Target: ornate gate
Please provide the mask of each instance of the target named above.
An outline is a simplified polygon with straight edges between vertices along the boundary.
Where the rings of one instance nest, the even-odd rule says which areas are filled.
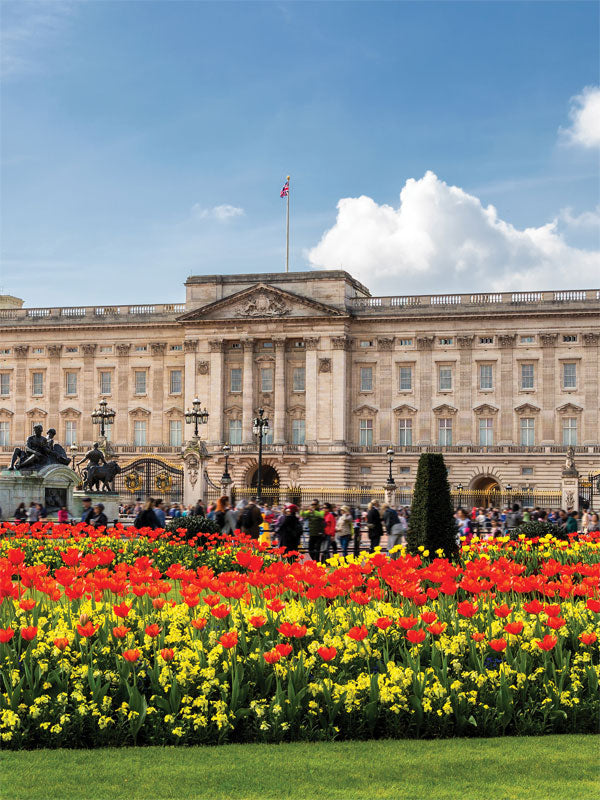
[[[131,500],[137,498],[160,497],[167,503],[174,502],[183,503],[183,468],[159,457],[147,457],[136,459],[121,466],[121,472],[114,480],[115,491],[125,499]]]
[[[600,469],[589,473],[586,479],[580,479],[579,484],[579,495],[580,507],[584,509],[591,509],[596,510],[596,507],[600,507]]]

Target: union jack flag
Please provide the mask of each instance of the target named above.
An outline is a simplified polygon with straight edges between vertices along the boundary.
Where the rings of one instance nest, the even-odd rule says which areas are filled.
[[[289,180],[287,180],[282,189],[280,193],[280,197],[283,198],[289,195]]]

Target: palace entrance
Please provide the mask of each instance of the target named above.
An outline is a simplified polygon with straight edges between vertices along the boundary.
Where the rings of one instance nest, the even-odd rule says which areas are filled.
[[[500,493],[500,487],[497,481],[493,476],[487,475],[482,475],[474,479],[471,483],[471,488],[473,491],[477,491],[485,493]]]
[[[261,482],[263,488],[279,488],[280,481],[279,480],[279,476],[275,468],[269,465],[263,465],[261,472]],[[250,487],[256,487],[258,482],[258,469],[256,469],[252,475],[250,482]]]

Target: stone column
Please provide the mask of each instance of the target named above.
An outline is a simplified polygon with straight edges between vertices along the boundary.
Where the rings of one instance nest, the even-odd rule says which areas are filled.
[[[320,341],[319,337],[304,337],[306,357],[305,355],[305,438],[307,447],[316,447],[317,441],[317,386],[318,382],[317,365],[317,349]]]
[[[457,445],[477,444],[478,442],[473,442],[472,397],[473,382],[472,367],[472,353],[473,335],[457,336],[457,342],[460,350],[459,354],[458,377],[458,394]]]
[[[514,372],[513,357],[516,340],[516,334],[498,335],[498,345],[501,351],[500,356],[499,396],[500,404],[498,445],[513,445],[514,428],[513,419],[514,412],[513,407],[513,390]],[[494,379],[498,381],[498,376]]]
[[[96,403],[98,392],[95,384],[94,365],[94,358],[97,347],[97,343],[86,343],[82,345],[83,357],[82,416],[82,444],[89,444],[97,440],[93,437],[99,438],[99,431],[95,430],[91,420],[91,415]]]
[[[152,361],[152,386],[151,407],[152,415],[150,420],[149,443],[161,445],[164,444],[163,419],[165,391],[164,356],[166,349],[166,342],[152,342],[150,346],[153,358]]]
[[[224,355],[224,344],[223,340],[209,340],[210,352],[210,373],[211,377],[210,386],[210,395],[208,403],[209,418],[208,425],[208,439],[210,444],[215,445],[222,445],[223,407]]]
[[[275,352],[274,400],[274,444],[285,444],[286,401],[285,372],[285,338],[274,338]]]
[[[431,426],[432,424],[432,382],[435,378],[432,374],[432,349],[434,340],[434,336],[420,336],[416,338],[417,348],[422,353],[420,359],[419,367],[420,371],[419,382],[419,423],[418,442],[413,443],[427,445],[431,444],[432,436]]]
[[[29,348],[27,345],[18,345],[13,348],[16,358],[14,396],[21,402],[16,402],[14,407],[15,411],[11,438],[14,443],[22,446],[31,432],[28,427],[28,419],[26,416],[26,408],[29,398],[27,383],[27,356]]]
[[[539,437],[538,443],[551,445],[555,443],[555,393],[556,389],[555,382],[555,350],[558,334],[554,333],[546,333],[539,336],[542,347],[542,385],[541,400],[542,410],[540,415],[541,431],[536,432],[536,438]]]
[[[183,387],[183,400],[184,410],[190,407],[197,393],[196,380],[196,355],[198,348],[198,339],[184,339],[184,364]],[[206,404],[206,398],[201,398],[205,404]]]
[[[599,366],[598,361],[600,334],[594,333],[584,333],[582,338],[584,346],[584,355],[582,368],[583,372],[581,379],[583,383],[584,407],[582,418],[582,429],[578,442],[591,445],[596,444],[598,437],[598,398],[599,394],[598,371]]]
[[[242,340],[243,356],[242,413],[242,440],[244,444],[249,444],[253,443],[252,425],[254,410],[253,396],[254,382],[254,340],[250,338]]]
[[[392,396],[393,392],[392,353],[394,345],[394,337],[379,337],[377,341],[378,347],[378,374],[376,378],[378,386],[376,394],[379,398],[379,443],[385,446],[391,446],[394,442],[392,427]]]
[[[47,388],[47,395],[48,399],[47,404],[49,426],[54,428],[58,431],[57,440],[64,445],[64,431],[61,430],[58,417],[61,392],[60,371],[60,357],[62,349],[62,344],[46,346],[49,358],[49,362]]]
[[[331,434],[332,443],[337,446],[345,445],[347,441],[348,401],[350,393],[348,387],[348,356],[350,348],[350,340],[346,335],[330,338],[333,350],[332,365],[332,387],[330,413],[332,419]]]
[[[561,494],[562,492],[561,507],[565,510],[579,510],[579,473],[574,462],[574,451],[573,447],[569,447],[567,451],[566,463],[562,472],[561,483]]]
[[[120,343],[116,345],[117,362],[116,379],[117,384],[116,391],[116,405],[115,430],[112,437],[114,442],[121,444],[129,444],[129,371],[130,367],[129,356],[131,345],[130,343]]]

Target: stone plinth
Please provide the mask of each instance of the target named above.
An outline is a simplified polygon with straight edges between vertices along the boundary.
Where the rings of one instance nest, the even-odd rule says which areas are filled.
[[[80,520],[83,512],[83,498],[89,498],[94,506],[100,503],[104,505],[104,512],[110,525],[118,520],[120,503],[118,493],[108,492],[88,492],[81,490],[75,490],[73,493],[72,505],[69,509],[72,515],[76,520]]]
[[[78,475],[69,467],[62,465],[49,465],[36,472],[3,470],[0,476],[0,503],[3,519],[12,519],[16,509],[22,501],[28,508],[31,502],[39,503],[46,508],[48,519],[56,519],[59,508],[65,505],[71,512],[73,503],[73,489],[80,479]]]

